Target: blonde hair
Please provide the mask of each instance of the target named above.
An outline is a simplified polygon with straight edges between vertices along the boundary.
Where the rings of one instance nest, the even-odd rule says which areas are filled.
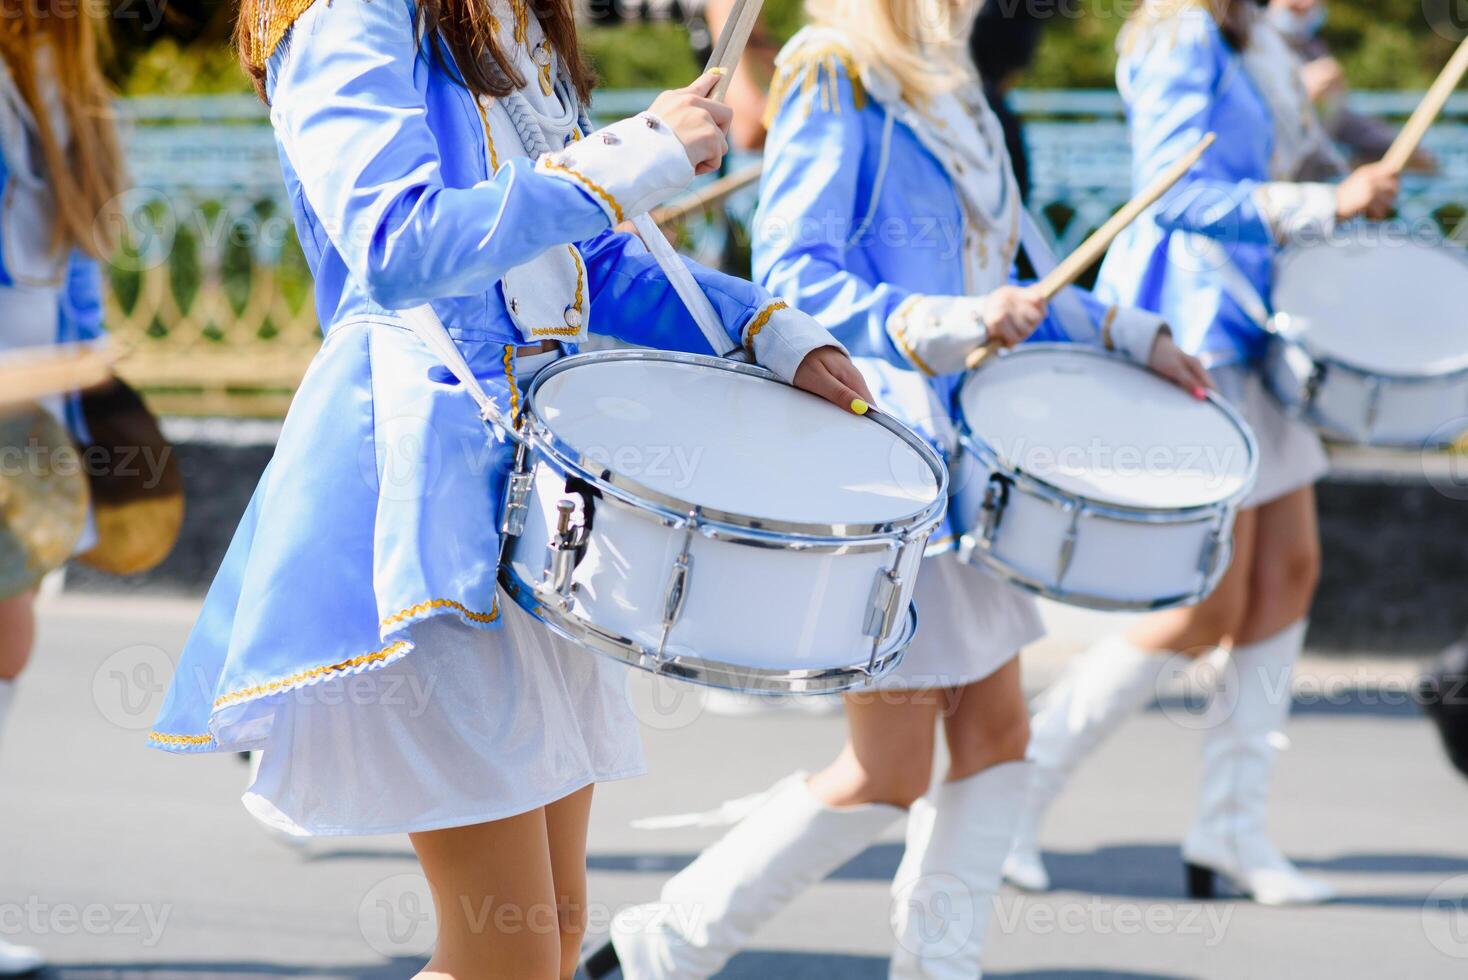
[[[0,28],[0,53],[37,125],[42,155],[55,202],[53,248],[75,247],[104,260],[114,246],[115,222],[99,220],[114,204],[124,185],[122,158],[113,121],[112,93],[100,70],[100,38],[85,4],[63,8],[43,0],[4,0],[0,7],[5,23]],[[38,76],[37,51],[48,46],[54,79],[64,111],[69,140],[63,146],[49,117]]]
[[[1243,17],[1247,0],[1143,0],[1132,13],[1122,32],[1119,46],[1123,52],[1129,52],[1135,45],[1139,30],[1159,25],[1176,16],[1191,10],[1204,10],[1211,16],[1231,45],[1240,51],[1248,44],[1248,21]]]
[[[981,0],[806,0],[806,12],[812,25],[837,31],[857,64],[885,69],[895,78],[904,100],[919,107],[929,100],[976,81],[977,75],[968,54],[968,41]]]

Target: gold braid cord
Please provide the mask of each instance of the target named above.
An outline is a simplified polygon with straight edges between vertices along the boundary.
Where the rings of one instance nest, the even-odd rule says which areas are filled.
[[[262,71],[292,26],[318,0],[243,0],[239,16],[242,28],[238,34],[242,60],[255,71]]]
[[[864,108],[865,96],[855,58],[848,49],[838,43],[824,42],[804,44],[794,50],[782,52],[771,87],[764,122],[767,128],[772,124],[776,113],[791,90],[798,86],[802,97],[817,91],[824,111],[839,112],[837,66],[844,69],[852,87],[856,108]]]

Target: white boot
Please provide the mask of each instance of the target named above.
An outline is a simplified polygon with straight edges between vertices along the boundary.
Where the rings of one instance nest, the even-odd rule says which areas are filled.
[[[28,947],[13,945],[0,938],[0,977],[22,976],[39,970],[45,965],[45,960],[39,951]],[[12,680],[0,680],[0,730],[4,727],[13,700],[16,683]]]
[[[797,773],[777,784],[766,800],[663,887],[659,902],[623,910],[612,922],[612,943],[625,980],[703,980],[718,972],[734,954],[746,946],[758,928],[778,914],[791,900],[857,855],[905,812],[901,808],[878,804],[839,809],[825,806],[810,791],[804,773]]]
[[[1302,874],[1271,843],[1266,834],[1268,787],[1278,745],[1284,743],[1282,729],[1291,708],[1290,676],[1305,639],[1306,621],[1301,621],[1263,641],[1234,649],[1231,669],[1223,676],[1208,709],[1209,727],[1204,737],[1200,814],[1182,849],[1188,872],[1189,895],[1194,898],[1214,897],[1215,875],[1222,875],[1262,905],[1316,904],[1335,897],[1332,887]]]
[[[1031,725],[1029,756],[1035,767],[1029,799],[1018,825],[1013,848],[1004,865],[1004,877],[1018,888],[1031,891],[1046,891],[1051,884],[1036,841],[1044,816],[1080,761],[1155,695],[1158,684],[1173,659],[1167,654],[1144,652],[1118,635],[1102,640],[1072,661],[1060,679],[1039,700]]]
[[[0,939],[0,977],[18,977],[37,972],[45,966],[45,959],[39,951],[33,948],[14,945]]]
[[[1000,883],[1002,867],[1029,792],[1032,765],[1026,761],[1001,764],[963,780],[944,784],[934,791],[932,802],[916,810],[910,819],[907,850],[893,888],[894,901],[892,921],[896,942],[889,973],[890,980],[976,980],[980,977],[983,942]]]

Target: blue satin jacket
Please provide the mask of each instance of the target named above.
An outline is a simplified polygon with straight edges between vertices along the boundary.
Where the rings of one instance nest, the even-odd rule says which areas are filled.
[[[1123,54],[1117,70],[1118,85],[1126,100],[1133,155],[1133,183],[1140,191],[1211,131],[1219,138],[1202,160],[1167,196],[1125,231],[1108,252],[1097,287],[1099,295],[1164,314],[1181,348],[1214,364],[1253,362],[1262,355],[1267,335],[1225,289],[1214,269],[1217,257],[1201,247],[1194,235],[1213,241],[1265,302],[1270,295],[1277,246],[1255,193],[1269,181],[1275,134],[1271,111],[1211,15],[1204,9],[1189,9],[1152,28],[1160,36]]]

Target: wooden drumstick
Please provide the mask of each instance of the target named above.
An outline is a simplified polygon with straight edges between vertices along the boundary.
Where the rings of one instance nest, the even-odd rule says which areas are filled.
[[[1103,257],[1106,251],[1123,230],[1155,203],[1193,168],[1216,139],[1216,134],[1210,132],[1201,139],[1198,144],[1164,172],[1142,193],[1128,202],[1035,286],[1045,300],[1050,301],[1063,289],[1073,284],[1089,268]],[[969,370],[975,369],[1001,347],[996,342],[990,342],[970,353],[965,364]]]
[[[660,227],[674,224],[713,207],[731,195],[757,182],[761,176],[764,165],[757,163],[735,173],[719,178],[681,200],[654,210],[651,216]]]
[[[1464,39],[1427,92],[1381,161],[1393,172],[1400,173],[1406,168],[1419,148],[1427,132],[1441,113],[1452,94],[1468,72],[1468,38]]]
[[[735,4],[716,42],[705,71],[716,71],[721,74],[710,96],[714,100],[723,101],[762,9],[763,0],[735,0]]]
[[[58,347],[16,351],[0,360],[0,409],[10,408],[50,396],[93,387],[111,378],[113,358],[110,353],[93,345],[72,344]]]

